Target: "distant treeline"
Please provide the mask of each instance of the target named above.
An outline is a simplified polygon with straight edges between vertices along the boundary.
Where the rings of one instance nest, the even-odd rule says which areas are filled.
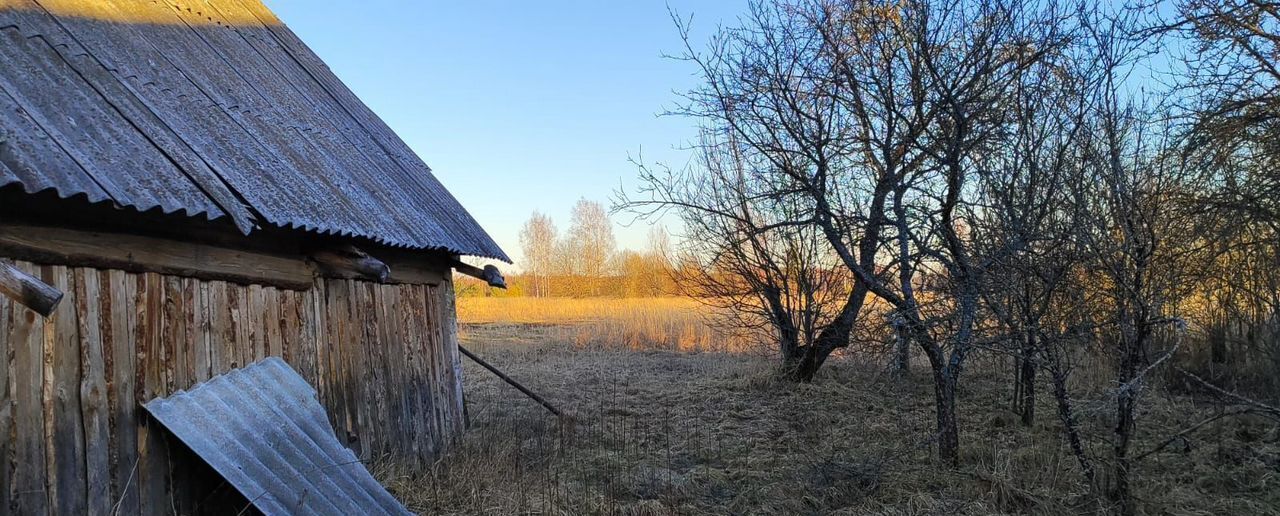
[[[459,296],[496,297],[572,297],[576,298],[593,297],[628,298],[676,296],[680,294],[667,271],[658,270],[654,273],[641,272],[642,269],[636,269],[621,275],[594,277],[568,275],[552,276],[536,276],[529,274],[510,275],[506,277],[508,288],[504,290],[489,287],[481,281],[468,277],[460,277],[454,280]]]
[[[534,212],[522,228],[520,235],[521,249],[520,273],[506,275],[508,290],[493,289],[471,278],[457,279],[457,291],[460,296],[514,297],[653,297],[677,294],[677,286],[670,256],[668,235],[660,228],[655,228],[649,235],[649,247],[646,251],[618,250],[611,221],[604,207],[599,203],[582,199],[573,207],[571,225],[562,237],[550,216]]]

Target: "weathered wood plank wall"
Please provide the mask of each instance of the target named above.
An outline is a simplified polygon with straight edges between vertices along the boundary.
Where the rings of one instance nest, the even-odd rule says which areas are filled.
[[[318,279],[310,290],[298,291],[164,275],[16,262],[17,267],[60,289],[67,295],[49,319],[0,296],[0,479],[6,487],[0,494],[0,514],[84,513],[152,514],[195,511],[207,493],[210,473],[193,464],[154,424],[149,424],[139,404],[268,356],[281,356],[315,386],[339,437],[363,459],[382,458],[422,462],[438,455],[464,428],[452,291],[448,285],[388,285],[341,279]]]

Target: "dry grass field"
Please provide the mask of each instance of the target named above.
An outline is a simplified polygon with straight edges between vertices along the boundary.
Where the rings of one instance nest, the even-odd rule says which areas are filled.
[[[1024,429],[1008,409],[1006,380],[993,365],[974,364],[961,392],[962,468],[948,469],[932,458],[933,412],[930,385],[918,366],[916,378],[893,380],[876,364],[838,356],[811,385],[794,385],[774,379],[768,358],[756,354],[680,350],[674,335],[713,333],[708,329],[672,329],[697,320],[688,316],[696,307],[667,299],[655,308],[642,301],[571,301],[555,310],[540,310],[523,300],[460,300],[464,345],[561,407],[568,416],[560,420],[474,364],[466,361],[466,391],[471,429],[456,450],[422,472],[381,465],[375,470],[397,495],[422,514],[903,514],[1084,514],[1097,510],[1062,439],[1048,399],[1042,400],[1036,425]],[[1139,463],[1141,511],[1147,514],[1280,514],[1280,435],[1261,421],[1236,418],[1206,428]],[[1157,394],[1141,416],[1142,433],[1135,449],[1148,450],[1189,420],[1188,414],[1210,411],[1180,397]],[[1106,404],[1081,400],[1095,456],[1106,457]],[[610,339],[640,333],[639,326],[662,328],[647,348],[639,339],[624,346],[598,345]],[[666,314],[672,321],[619,322],[633,314]],[[1105,393],[1084,391],[1097,400]]]
[[[490,334],[505,327],[516,333],[527,331],[525,326],[537,326],[538,342],[556,342],[570,344],[579,348],[598,348],[691,351],[740,351],[748,348],[748,339],[742,335],[728,334],[709,323],[705,309],[696,300],[676,297],[650,298],[539,298],[525,297],[505,298],[461,297],[458,304],[458,315],[464,333],[473,328],[481,328]]]

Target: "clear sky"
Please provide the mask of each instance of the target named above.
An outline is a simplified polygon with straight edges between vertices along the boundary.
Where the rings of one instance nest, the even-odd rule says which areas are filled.
[[[642,152],[645,161],[684,165],[690,156],[680,148],[695,136],[691,119],[656,115],[679,101],[675,93],[696,85],[695,71],[690,64],[661,57],[682,52],[678,35],[663,1],[365,1],[265,0],[268,4],[336,73],[418,153],[453,194],[513,258],[519,260],[518,230],[534,209],[553,216],[562,232],[568,226],[570,206],[581,196],[608,204],[615,188],[634,186],[635,169],[627,157]],[[746,0],[672,0],[669,5],[685,16],[692,14],[700,43],[721,23],[731,24],[746,8]],[[644,248],[648,227],[617,228],[620,246]]]

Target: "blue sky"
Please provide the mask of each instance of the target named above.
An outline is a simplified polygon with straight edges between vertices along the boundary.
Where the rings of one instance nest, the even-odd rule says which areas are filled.
[[[431,166],[435,174],[513,258],[519,259],[518,230],[534,209],[553,216],[562,232],[568,224],[570,207],[580,196],[607,204],[615,188],[634,186],[635,168],[626,159],[642,151],[645,161],[683,165],[690,156],[679,148],[694,137],[693,122],[685,118],[655,116],[679,100],[672,90],[686,90],[698,83],[690,64],[661,57],[680,53],[681,43],[663,1],[416,2],[383,0],[356,2],[317,2],[313,0],[266,0],[268,4],[321,58]],[[693,14],[697,41],[704,41],[718,23],[731,24],[746,8],[746,0],[672,1],[670,5],[684,15]],[[643,249],[648,227],[617,228],[621,246]]]

